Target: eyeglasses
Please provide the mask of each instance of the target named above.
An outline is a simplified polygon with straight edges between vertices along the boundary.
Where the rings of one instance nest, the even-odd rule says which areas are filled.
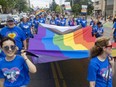
[[[108,45],[108,46],[105,47],[107,48],[109,47],[112,48],[112,45]]]
[[[14,45],[9,46],[11,47],[7,46],[5,46],[2,48],[6,51],[10,50],[11,48],[12,51],[16,49],[16,46]]]

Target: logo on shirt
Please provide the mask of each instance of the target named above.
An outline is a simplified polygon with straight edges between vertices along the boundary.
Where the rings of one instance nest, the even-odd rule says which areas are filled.
[[[100,74],[106,81],[108,77],[108,73],[109,75],[109,79],[113,78],[112,77],[112,69],[110,65],[109,67],[105,68],[103,68],[100,72]]]
[[[8,36],[9,37],[14,39],[16,36],[16,34],[14,33],[9,33]]]
[[[16,81],[20,73],[20,70],[16,67],[10,69],[6,68],[2,69],[3,73],[3,74],[8,80],[8,81],[12,83]]]
[[[23,25],[24,28],[27,29],[29,28],[29,25]]]

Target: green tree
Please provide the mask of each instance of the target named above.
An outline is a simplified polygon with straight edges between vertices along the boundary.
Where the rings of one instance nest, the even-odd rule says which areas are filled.
[[[55,12],[60,13],[62,12],[62,10],[60,6],[58,5],[57,4],[55,11]]]
[[[21,11],[25,12],[30,9],[29,8],[27,5],[27,4],[26,0],[16,0],[16,4],[15,7],[20,13]]]
[[[52,11],[55,11],[57,6],[57,5],[55,1],[56,0],[53,0],[53,1],[50,7]]]
[[[82,10],[81,9],[82,4],[83,5],[87,5],[88,6],[87,10],[87,14],[91,15],[90,14],[92,13],[93,7],[93,2],[90,0],[73,0],[74,5],[72,6],[70,7],[72,7],[72,11],[77,14]],[[72,4],[72,0],[66,0],[64,1],[71,2],[71,6]],[[76,6],[80,8],[79,9],[77,8],[76,7]],[[79,12],[76,12],[76,10],[79,11]],[[77,6],[77,4],[78,4],[78,5]],[[78,9],[79,10],[77,10],[77,9]]]
[[[89,15],[91,15],[93,11],[94,8],[92,4],[89,4],[87,10],[88,10],[87,13]]]
[[[22,12],[20,11],[25,11],[29,10],[29,6],[28,8],[26,0],[0,0],[0,4],[2,5],[3,13],[11,13],[13,9],[17,9],[17,11]]]
[[[8,13],[12,11],[12,10],[15,6],[16,4],[15,0],[0,0],[0,5],[1,3],[2,7],[4,13]]]
[[[73,11],[75,15],[79,15],[81,11],[81,7],[80,4],[74,4],[72,7],[72,11]]]

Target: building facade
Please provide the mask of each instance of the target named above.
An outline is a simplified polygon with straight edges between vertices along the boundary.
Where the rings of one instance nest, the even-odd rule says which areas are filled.
[[[26,0],[28,8],[29,6],[30,8],[30,0]]]
[[[96,16],[100,15],[98,16],[105,16],[105,9],[106,11],[106,16],[113,16],[113,18],[116,13],[116,0],[95,0],[94,3],[94,15]],[[106,4],[106,9],[105,7]]]

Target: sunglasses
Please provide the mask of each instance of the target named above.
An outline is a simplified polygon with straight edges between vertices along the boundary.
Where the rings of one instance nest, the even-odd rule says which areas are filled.
[[[3,48],[5,51],[12,50],[12,51],[16,49],[16,46],[14,45],[9,46],[11,47],[7,46],[4,46]]]
[[[10,20],[6,22],[10,23],[8,22],[15,22],[12,20]]]
[[[107,48],[109,47],[112,48],[112,45],[108,45],[108,46],[105,47]]]

